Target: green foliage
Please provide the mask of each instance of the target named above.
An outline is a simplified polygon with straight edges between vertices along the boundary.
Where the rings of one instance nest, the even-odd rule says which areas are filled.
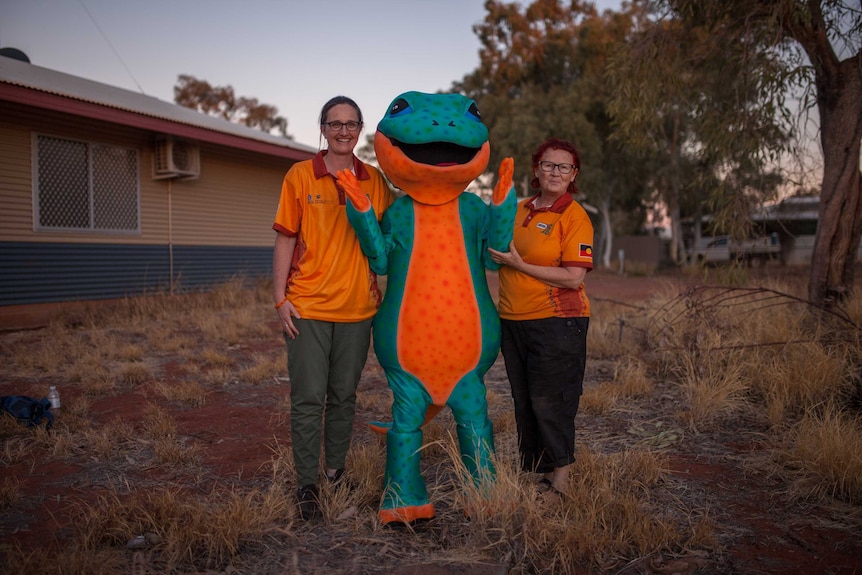
[[[619,47],[609,67],[609,78],[615,89],[608,105],[618,129],[616,137],[662,160],[666,167],[656,172],[656,185],[673,218],[693,217],[699,220],[705,203],[721,230],[736,236],[746,236],[749,216],[754,207],[773,197],[781,179],[771,167],[778,154],[786,150],[788,135],[777,112],[776,101],[768,96],[779,92],[785,69],[777,54],[760,46],[752,37],[758,30],[743,31],[739,22],[721,19],[716,21],[699,18],[694,8],[687,18],[672,12],[641,20],[640,31]],[[737,34],[736,42],[728,41],[731,30]]]
[[[237,97],[232,86],[211,86],[207,81],[198,79],[190,75],[179,75],[174,90],[175,103],[208,115],[222,118],[231,122],[238,123],[269,133],[275,130],[283,137],[293,139],[287,132],[287,119],[278,115],[278,109],[274,106],[260,103],[257,98]]]
[[[555,136],[572,141],[581,153],[582,167],[578,182],[582,200],[598,207],[604,221],[627,232],[643,227],[650,198],[644,185],[649,159],[610,137],[614,130],[606,105],[610,88],[605,76],[605,67],[614,47],[632,32],[634,8],[627,5],[621,13],[609,12],[599,15],[590,2],[563,3],[558,0],[536,0],[528,4],[486,1],[487,16],[474,29],[482,44],[479,68],[453,87],[477,100],[490,133],[492,151],[491,166],[497,166],[502,157],[515,157],[515,183],[520,196],[532,193],[529,184],[533,176],[529,160],[534,149],[548,137]],[[597,250],[611,244],[612,230],[600,224],[597,228]]]

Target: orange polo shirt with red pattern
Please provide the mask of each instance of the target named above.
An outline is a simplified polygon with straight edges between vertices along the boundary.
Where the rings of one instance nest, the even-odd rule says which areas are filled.
[[[371,270],[354,231],[347,218],[345,194],[332,175],[328,173],[323,158],[327,151],[323,150],[310,160],[296,163],[285,175],[273,229],[297,240],[285,291],[302,318],[335,322],[357,322],[373,317],[383,296],[378,288],[376,275]],[[353,170],[362,189],[369,198],[378,220],[393,201],[391,190],[381,173],[375,167],[366,165],[354,156]]]
[[[593,267],[593,226],[585,210],[566,193],[547,209],[534,209],[534,202],[538,196],[520,203],[516,214],[513,239],[516,248],[526,263],[544,266],[583,267],[590,271]],[[554,287],[505,265],[499,272],[499,316],[508,320],[527,320],[554,317],[590,317],[590,305],[583,283],[576,289]]]

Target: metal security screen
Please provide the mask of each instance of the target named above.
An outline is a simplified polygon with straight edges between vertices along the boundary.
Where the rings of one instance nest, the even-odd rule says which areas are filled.
[[[68,230],[85,230],[105,232],[134,233],[140,230],[138,150],[39,135],[37,139],[36,208],[37,216],[37,229]]]

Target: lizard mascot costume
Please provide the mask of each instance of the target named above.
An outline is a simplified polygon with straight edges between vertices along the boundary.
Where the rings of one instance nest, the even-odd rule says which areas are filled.
[[[487,128],[482,122],[475,102],[461,95],[408,92],[396,97],[378,126],[374,141],[377,159],[385,175],[406,194],[395,201],[378,224],[371,207],[350,171],[339,172],[338,178],[350,200],[346,211],[375,274],[388,275],[386,293],[373,323],[374,350],[393,392],[392,423],[377,426],[387,436],[387,453],[383,501],[378,516],[382,523],[408,522],[435,517],[420,469],[421,427],[447,405],[453,412],[462,461],[476,482],[495,476],[491,459],[494,449],[492,425],[488,417],[484,376],[498,356],[500,344],[499,318],[487,285],[485,270],[501,267],[490,260],[487,247],[507,252],[512,235],[517,204],[512,183],[513,159],[503,159],[490,205],[464,189],[487,169],[490,153]]]

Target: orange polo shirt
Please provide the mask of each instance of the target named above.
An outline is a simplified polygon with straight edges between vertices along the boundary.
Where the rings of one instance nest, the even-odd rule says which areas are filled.
[[[303,319],[339,322],[356,322],[373,317],[382,299],[375,275],[371,270],[346,215],[346,197],[333,176],[328,173],[323,160],[326,149],[310,160],[296,163],[285,175],[273,229],[290,237],[297,237],[297,242],[284,293],[291,293],[291,301]],[[354,172],[362,189],[370,199],[378,220],[392,202],[392,194],[387,182],[376,168],[364,164],[354,156]]]
[[[533,209],[535,198],[521,202],[516,213],[513,239],[517,250],[526,263],[544,266],[585,267],[589,272],[593,267],[593,226],[585,210],[567,192],[548,209]],[[556,288],[508,266],[503,266],[499,272],[499,314],[501,318],[511,320],[542,319],[552,317],[590,317],[590,307],[583,283],[576,289]]]

